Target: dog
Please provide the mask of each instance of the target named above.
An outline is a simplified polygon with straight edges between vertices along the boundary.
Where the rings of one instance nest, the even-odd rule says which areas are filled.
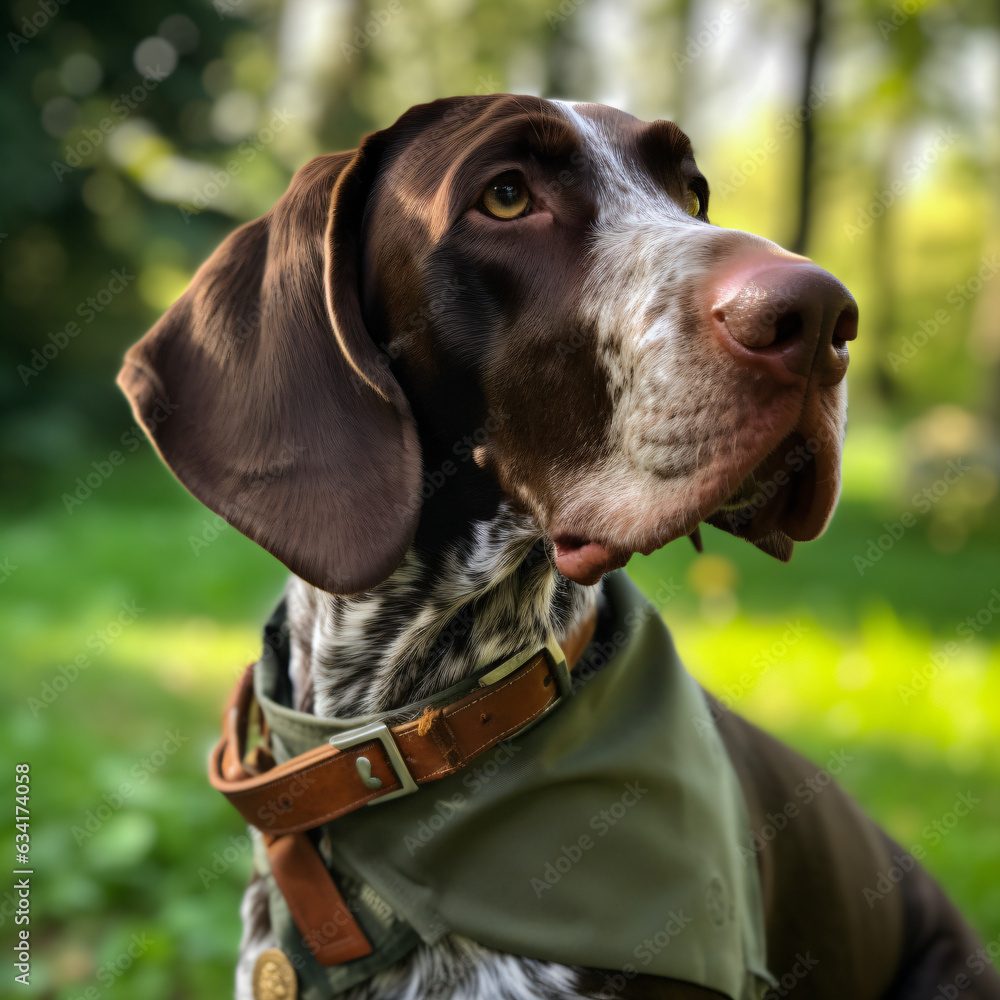
[[[436,695],[523,651],[586,643],[606,612],[609,578],[631,558],[688,535],[699,545],[702,521],[738,536],[779,560],[822,533],[836,505],[846,412],[845,375],[859,315],[849,291],[828,272],[756,235],[714,227],[708,222],[709,189],[683,132],[669,121],[643,122],[609,107],[496,95],[449,98],[418,106],[350,152],[321,156],[301,168],[274,209],[233,233],[201,268],[186,292],[128,354],[118,380],[166,464],[189,491],[292,570],[283,603],[284,687],[289,708],[326,720],[372,715],[421,728]],[[754,861],[770,974],[755,995],[840,998],[1000,997],[1000,982],[971,931],[937,885],[832,784]],[[416,946],[342,992],[353,997],[722,997],[725,993],[690,980],[508,953],[453,930]],[[706,696],[713,728],[739,781],[751,830],[762,830],[818,769]],[[284,965],[261,967],[261,956],[281,953],[267,880],[256,875],[244,898],[237,996],[293,996],[297,987]],[[377,743],[349,760],[369,788],[394,786],[403,765],[383,764]],[[246,783],[275,763],[244,764],[241,734],[218,771]],[[873,903],[865,891],[892,870],[892,888]],[[172,402],[168,420],[149,417],[163,398]],[[329,863],[331,846],[313,832],[311,843]]]

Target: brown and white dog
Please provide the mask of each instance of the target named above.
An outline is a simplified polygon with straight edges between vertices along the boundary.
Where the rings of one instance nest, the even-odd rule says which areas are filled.
[[[608,107],[496,95],[445,99],[414,108],[352,152],[319,157],[301,169],[274,210],[230,235],[160,322],[129,351],[120,381],[167,464],[194,495],[290,567],[291,684],[296,708],[329,717],[385,712],[429,696],[491,662],[571,631],[599,602],[601,574],[711,523],[782,559],[824,530],[838,498],[848,345],[857,332],[857,308],[847,290],[826,271],[762,238],[708,224],[708,189],[685,135],[669,121],[646,123]],[[780,850],[760,853],[770,968],[779,977],[808,951],[820,966],[794,987],[800,998],[928,998],[958,983],[963,997],[1000,998],[994,973],[970,974],[975,938],[932,880],[917,867],[874,909],[862,891],[893,864],[894,847],[843,793],[831,789],[803,816]],[[454,935],[414,953],[350,993],[355,997],[581,997],[601,989],[603,975],[494,952]],[[815,768],[732,714],[719,713],[718,726],[744,789],[755,830]],[[261,883],[252,883],[245,898],[237,994],[251,996],[250,973],[257,954],[274,944]],[[700,988],[639,976],[621,996],[708,997]],[[159,398],[169,398],[174,414],[160,423],[149,417]]]

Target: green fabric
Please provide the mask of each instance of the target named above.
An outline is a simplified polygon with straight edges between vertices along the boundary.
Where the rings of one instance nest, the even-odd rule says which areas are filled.
[[[348,886],[361,886],[392,908],[396,918],[381,931],[387,955],[419,937],[431,944],[450,930],[501,951],[550,961],[682,980],[714,989],[736,1000],[760,997],[768,982],[760,889],[742,792],[698,686],[684,670],[659,615],[622,571],[605,578],[604,591],[612,609],[613,627],[603,627],[576,670],[577,692],[539,725],[485,753],[456,774],[386,804],[363,808],[326,826],[335,847],[334,867]],[[268,655],[261,665],[258,694],[283,760],[362,720],[320,720],[278,707],[269,695],[280,691],[280,657]],[[353,964],[323,970],[306,954],[300,973],[306,1000],[354,983]],[[299,938],[285,929],[282,942]]]

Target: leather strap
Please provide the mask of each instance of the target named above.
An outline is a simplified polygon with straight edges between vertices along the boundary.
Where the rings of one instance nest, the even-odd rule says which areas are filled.
[[[325,865],[306,834],[300,833],[276,837],[264,836],[271,871],[305,943],[323,966],[335,965],[371,954],[372,946],[357,923]]]
[[[376,737],[341,751],[326,743],[259,774],[249,773],[243,762],[247,728],[253,699],[252,664],[234,687],[224,714],[223,736],[210,756],[209,779],[250,824],[267,834],[290,834],[312,829],[402,788],[402,783],[384,745]],[[474,691],[443,709],[427,710],[421,718],[386,729],[404,759],[408,772],[417,786],[450,775],[474,758],[520,730],[545,713],[560,698],[559,682],[547,652],[542,650],[512,674],[492,686]],[[597,617],[593,614],[565,643],[574,656],[571,664],[567,653],[567,667],[572,670],[592,636]],[[361,771],[370,769],[370,776],[382,782],[376,789],[367,786]]]
[[[451,775],[475,757],[531,724],[557,703],[563,691],[556,665],[547,649],[538,652],[515,671],[443,708],[427,708],[419,719],[391,727],[382,726],[380,735],[340,750],[327,743],[276,766],[265,744],[245,754],[253,698],[253,663],[245,671],[229,696],[223,715],[223,735],[209,759],[209,780],[249,822],[264,834],[271,870],[303,939],[321,964],[334,965],[371,953],[371,946],[305,832],[404,788],[403,779],[416,786]],[[596,624],[596,610],[565,641],[566,670],[572,671],[593,635]],[[401,757],[403,767],[391,758],[387,742]],[[332,923],[337,933],[323,933]]]

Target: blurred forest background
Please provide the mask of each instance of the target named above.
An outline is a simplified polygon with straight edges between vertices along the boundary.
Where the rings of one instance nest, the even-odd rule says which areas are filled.
[[[230,995],[240,896],[250,862],[238,816],[206,784],[202,771],[224,693],[257,650],[259,627],[281,587],[284,569],[186,495],[140,439],[113,380],[123,352],[182,291],[197,266],[234,226],[269,209],[295,169],[319,152],[350,147],[415,103],[454,93],[509,91],[612,103],[645,119],[672,118],[688,130],[713,191],[709,213],[716,224],[752,230],[807,253],[845,281],[860,302],[862,323],[849,374],[851,405],[843,500],[829,533],[780,566],[743,543],[706,528],[704,557],[678,544],[630,566],[650,597],[674,593],[662,610],[691,669],[733,705],[822,763],[844,753],[839,780],[914,854],[919,850],[997,953],[1000,948],[1000,499],[1000,12],[994,2],[575,0],[287,0],[20,1],[8,4],[0,98],[3,125],[0,278],[2,285],[0,604],[4,760],[31,762],[32,996],[210,998]],[[12,929],[9,886],[1,885],[0,927]]]

